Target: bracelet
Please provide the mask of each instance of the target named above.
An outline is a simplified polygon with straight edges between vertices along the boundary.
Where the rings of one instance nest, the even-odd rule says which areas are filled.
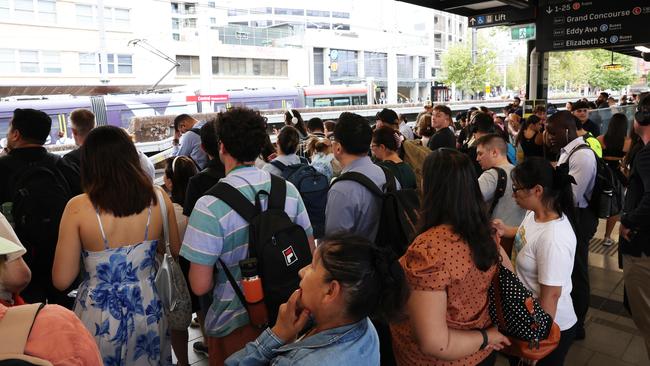
[[[479,329],[480,332],[483,338],[483,342],[480,347],[479,350],[483,350],[487,347],[488,343],[488,336],[486,330],[482,329]]]

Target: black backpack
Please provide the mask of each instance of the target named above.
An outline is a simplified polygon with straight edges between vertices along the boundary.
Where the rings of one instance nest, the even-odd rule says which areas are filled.
[[[283,178],[290,182],[296,187],[300,194],[307,210],[314,233],[314,238],[320,238],[324,236],[325,226],[325,213],[329,188],[329,181],[327,177],[308,164],[304,158],[301,158],[301,164],[286,165],[276,160],[271,162],[271,164],[282,171]]]
[[[33,270],[51,272],[58,236],[60,220],[66,205],[71,196],[70,186],[62,174],[58,167],[61,158],[55,155],[47,154],[43,160],[27,163],[14,159],[8,161],[13,172],[13,178],[10,185],[10,193],[12,205],[11,216],[15,231],[18,237],[27,250],[24,258]]]
[[[498,175],[497,185],[491,205],[488,212],[491,217],[500,199],[504,196],[507,184],[507,175],[504,169],[498,167],[490,168],[496,170]]]
[[[622,203],[623,192],[622,185],[606,161],[600,158],[593,152],[596,162],[597,169],[594,187],[592,193],[591,198],[586,197],[589,204],[589,208],[595,213],[598,218],[607,218],[621,213],[623,202]],[[587,149],[592,150],[589,145],[583,144],[573,149],[569,154],[567,161],[563,164],[569,164],[569,160],[576,151],[583,149]]]
[[[381,213],[379,219],[379,228],[375,240],[377,246],[391,249],[399,258],[403,255],[408,247],[415,238],[417,234],[416,227],[418,219],[419,199],[417,192],[413,189],[404,189],[398,190],[396,184],[394,175],[385,167],[381,167],[384,172],[386,179],[386,183],[384,187],[385,192],[380,189],[374,182],[365,175],[357,172],[347,172],[338,177],[332,184],[342,181],[353,181],[359,183],[371,192],[382,199],[382,204]]]
[[[293,223],[285,211],[286,183],[283,179],[271,174],[271,192],[260,191],[255,195],[255,206],[240,192],[229,184],[222,182],[218,183],[206,193],[222,200],[249,223],[249,258],[256,258],[258,262],[258,274],[262,281],[264,296],[264,301],[268,311],[270,324],[275,323],[280,305],[286,302],[294,291],[299,287],[300,279],[298,274],[299,270],[311,263],[312,259],[311,251],[306,233],[301,226]],[[261,211],[260,195],[268,195],[268,205],[267,210]],[[247,304],[241,293],[239,286],[231,281],[233,287],[243,305]],[[229,278],[233,278],[226,267],[224,267]]]

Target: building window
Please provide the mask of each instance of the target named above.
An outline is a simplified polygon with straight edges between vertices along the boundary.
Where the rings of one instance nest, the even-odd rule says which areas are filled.
[[[331,26],[330,23],[323,23],[319,22],[315,23],[310,22],[306,22],[306,28],[313,29],[330,29]]]
[[[306,10],[307,16],[316,17],[330,17],[330,13],[329,11],[313,10]]]
[[[180,28],[180,19],[178,18],[172,18],[172,30],[179,30]]]
[[[356,77],[358,74],[358,62],[357,51],[343,50],[332,49],[330,52],[330,74],[332,78],[341,77]]]
[[[212,25],[216,24],[216,18],[214,17],[210,17],[210,24],[214,24]]]
[[[114,54],[107,54],[107,70],[109,74],[116,74],[116,70],[118,74],[132,74],[132,55]],[[101,54],[99,57],[99,68],[101,73]]]
[[[261,59],[218,57],[212,57],[212,71],[213,75],[226,76],[263,76],[288,77],[288,60]]]
[[[38,51],[23,51],[19,51],[19,55],[20,71],[24,73],[36,73],[40,72],[39,60],[38,55]]]
[[[196,4],[194,3],[185,3],[184,6],[185,14],[195,14],[196,12]]]
[[[79,68],[81,73],[86,74],[96,74],[98,70],[97,63],[97,57],[95,53],[79,53]]]
[[[289,13],[289,9],[285,8],[275,8],[274,10],[274,14],[279,15],[288,15]]]
[[[61,73],[62,71],[61,60],[59,52],[47,51],[42,51],[42,55],[43,71],[45,73]]]
[[[228,16],[235,16],[248,15],[248,10],[244,9],[240,9],[233,8],[229,9],[228,10]]]
[[[314,85],[324,85],[324,48],[314,48],[313,51],[314,78]]]
[[[438,16],[434,16],[434,24],[438,24],[439,22],[439,18]]]
[[[15,73],[15,51],[10,49],[0,49],[0,73]]]
[[[372,77],[385,78],[387,75],[387,53],[365,52],[364,57],[365,74]]]
[[[130,9],[115,8],[114,14],[115,24],[117,25],[128,26],[130,23]]]
[[[332,12],[332,17],[335,18],[340,18],[349,19],[350,17],[350,13],[346,12]]]
[[[177,75],[186,76],[196,76],[200,75],[200,65],[199,56],[187,56],[177,55],[176,60],[180,65],[176,71]]]
[[[41,21],[55,23],[56,21],[56,0],[38,0],[38,6],[39,20]]]
[[[173,40],[176,41],[180,41],[180,34],[176,33],[173,33],[172,36]]]
[[[263,7],[259,8],[254,8],[250,10],[250,13],[253,14],[272,14],[272,8],[270,7]]]
[[[298,16],[304,16],[305,14],[305,13],[304,9],[289,9],[289,15]]]
[[[453,40],[453,36],[452,35],[448,35],[448,42],[450,42],[450,44]]]
[[[184,19],[183,26],[185,28],[196,28],[197,20],[196,18],[186,18],[188,19]]]
[[[410,79],[413,78],[413,57],[406,55],[397,55],[397,68],[398,78]]]
[[[216,6],[215,2],[213,1],[209,1],[208,3],[208,7],[211,8],[215,8]]]
[[[426,61],[426,57],[419,56],[418,59],[419,64],[418,65],[418,78],[420,79],[424,79],[425,77],[426,71],[425,73]]]
[[[171,10],[173,14],[178,14],[179,12],[179,4],[177,3],[172,2],[171,5]]]
[[[92,25],[94,22],[93,10],[93,6],[89,5],[81,4],[76,4],[76,19],[78,24],[83,25]]]
[[[337,24],[332,24],[332,29],[335,30],[350,30],[350,26],[351,25],[347,24],[335,23]]]
[[[23,20],[28,20],[33,19],[34,15],[34,4],[33,0],[14,0],[14,13],[17,18]]]
[[[9,18],[10,10],[9,4],[9,0],[0,0],[0,19],[5,18]]]

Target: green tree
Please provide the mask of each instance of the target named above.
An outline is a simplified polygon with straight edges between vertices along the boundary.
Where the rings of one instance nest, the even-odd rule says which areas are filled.
[[[588,78],[590,86],[602,89],[606,89],[619,90],[631,84],[636,78],[634,71],[632,57],[614,53],[614,63],[623,65],[620,70],[604,70],[603,66],[612,63],[612,52],[601,49],[595,49],[593,50],[583,51],[587,56],[590,61],[590,66],[588,70]]]
[[[526,82],[526,58],[521,56],[517,56],[512,64],[507,65],[506,74],[506,87],[510,90],[514,90],[525,89]]]
[[[467,93],[476,93],[484,91],[486,85],[490,85],[495,86],[499,84],[499,76],[493,61],[496,59],[496,54],[492,51],[485,49],[479,49],[476,58],[476,63],[472,63],[471,50],[469,44],[464,43],[455,45],[449,48],[442,58],[442,66],[443,80],[448,84],[455,84],[457,88]]]
[[[614,63],[619,63],[623,66],[621,70],[605,70],[603,66],[612,62],[612,55],[611,51],[599,49],[593,49],[591,50],[586,50],[562,52],[554,52],[550,54],[549,61],[549,86],[554,89],[562,89],[566,91],[577,91],[581,90],[588,85],[595,88],[602,89],[606,89],[619,90],[632,83],[637,77],[634,72],[632,57],[614,53]]]

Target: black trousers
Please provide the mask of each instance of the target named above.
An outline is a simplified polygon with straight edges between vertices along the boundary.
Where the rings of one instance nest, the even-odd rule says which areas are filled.
[[[591,209],[587,208],[577,208],[577,230],[576,234],[577,242],[572,279],[573,288],[571,293],[574,309],[578,318],[577,329],[583,329],[586,316],[589,307],[590,293],[588,254],[589,252],[589,242],[596,232],[598,224],[598,219]]]
[[[577,328],[577,324],[566,330],[561,332],[561,336],[560,341],[557,347],[548,355],[542,359],[537,362],[536,366],[564,366],[564,361],[573,342],[575,337]],[[512,357],[508,357],[509,362],[511,366],[518,366],[520,359]]]

